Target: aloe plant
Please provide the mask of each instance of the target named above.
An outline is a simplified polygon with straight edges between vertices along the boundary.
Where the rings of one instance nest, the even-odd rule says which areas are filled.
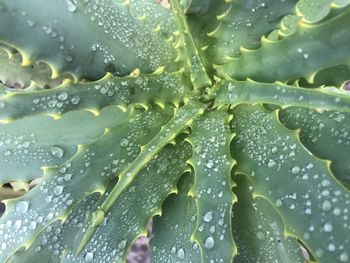
[[[169,5],[153,0],[30,0],[0,0],[0,92],[0,184],[37,182],[35,187],[19,198],[5,200],[6,210],[0,221],[0,262],[124,262],[129,248],[138,237],[147,235],[147,223],[153,218],[153,229],[150,244],[151,262],[207,262],[212,263],[241,262],[350,262],[350,101],[349,84],[350,74],[349,31],[350,17],[349,0],[170,0]],[[307,260],[299,247],[305,247],[310,254]]]

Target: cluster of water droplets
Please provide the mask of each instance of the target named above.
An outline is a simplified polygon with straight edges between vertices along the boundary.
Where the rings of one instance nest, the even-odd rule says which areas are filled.
[[[326,164],[312,156],[310,152],[306,151],[293,133],[284,129],[272,115],[256,107],[248,109],[243,107],[235,112],[238,117],[233,124],[233,129],[237,134],[236,146],[243,151],[237,163],[247,163],[252,170],[246,172],[251,175],[259,191],[264,193],[275,205],[285,219],[289,230],[311,246],[316,257],[321,258],[325,256],[327,250],[327,257],[337,257],[341,263],[348,250],[350,241],[348,236],[339,237],[350,230],[349,217],[350,196],[329,174]],[[285,148],[289,153],[285,154]]]
[[[196,231],[196,237],[204,250],[204,256],[208,262],[226,262],[223,256],[211,251],[219,251],[213,247],[219,247],[223,249],[229,249],[233,247],[233,242],[230,238],[231,227],[230,223],[231,217],[231,208],[233,201],[233,194],[230,188],[231,157],[227,147],[230,143],[230,132],[228,129],[228,124],[224,121],[229,117],[221,111],[215,114],[211,114],[199,120],[194,124],[191,142],[194,146],[194,153],[192,160],[194,164],[196,181],[195,188],[195,193],[197,198],[198,210],[200,214],[197,219],[198,227]],[[211,136],[214,132],[215,136]]]
[[[221,33],[221,41],[217,43],[215,52],[217,55],[216,59],[222,60],[224,54],[231,56],[240,56],[240,47],[244,47],[250,49],[255,49],[261,44],[260,37],[279,27],[280,18],[285,16],[292,12],[295,4],[284,0],[274,1],[273,5],[265,0],[251,2],[241,1],[232,4],[233,9],[238,10],[233,15],[229,12],[225,11],[229,14],[222,22],[224,22],[220,29]],[[246,34],[248,30],[250,33]],[[230,49],[227,48],[229,45]]]

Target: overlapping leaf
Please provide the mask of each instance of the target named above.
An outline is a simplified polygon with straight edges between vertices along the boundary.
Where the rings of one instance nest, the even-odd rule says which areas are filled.
[[[259,49],[247,52],[238,58],[233,59],[223,66],[218,68],[218,72],[223,76],[231,76],[237,79],[245,79],[248,77],[258,81],[268,82],[281,81],[303,77],[312,82],[313,76],[318,70],[329,67],[339,65],[348,65],[350,55],[346,44],[350,41],[348,30],[342,26],[349,23],[350,19],[350,13],[349,8],[345,8],[344,12],[333,18],[322,23],[311,25],[300,22],[296,33],[289,37],[276,42],[265,42]],[[262,68],[267,69],[262,72]]]
[[[63,1],[57,0],[49,2],[42,0],[33,1],[29,4],[22,0],[15,1],[1,0],[0,5],[0,41],[10,44],[21,50],[26,59],[25,63],[41,59],[48,61],[58,71],[69,71],[79,77],[95,80],[100,78],[108,71],[120,75],[126,75],[136,68],[140,68],[144,72],[150,72],[161,66],[167,66],[168,70],[175,69],[173,61],[176,56],[176,52],[160,33],[154,30],[157,24],[168,24],[155,19],[163,17],[166,10],[161,6],[152,4],[148,1],[132,1],[131,5],[127,2],[106,0],[95,0],[83,1],[67,0]],[[152,19],[142,18],[139,13],[148,9],[155,11]],[[45,10],[45,12],[38,12],[38,10]]]
[[[350,206],[350,192],[333,177],[326,162],[319,159],[306,150],[298,139],[297,133],[288,130],[279,123],[276,112],[272,113],[267,112],[260,107],[246,106],[242,105],[234,111],[236,118],[232,124],[232,128],[237,134],[233,148],[233,152],[238,164],[237,172],[247,174],[253,182],[254,195],[263,197],[272,203],[282,217],[285,225],[287,235],[294,236],[301,240],[319,262],[347,262],[349,258],[350,244],[349,239],[350,227],[348,219],[348,214]]]

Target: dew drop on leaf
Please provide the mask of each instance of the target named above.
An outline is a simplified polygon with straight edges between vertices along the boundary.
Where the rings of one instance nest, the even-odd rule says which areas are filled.
[[[53,190],[54,194],[56,195],[60,195],[63,191],[63,186],[58,185],[54,187]]]
[[[24,213],[28,211],[29,205],[30,204],[26,201],[20,201],[16,206],[16,211],[20,213]]]
[[[66,2],[68,9],[69,12],[75,12],[77,10],[76,1],[77,0],[66,0]]]
[[[120,144],[122,148],[126,148],[127,147],[129,143],[128,139],[124,138],[122,138],[120,142]]]
[[[348,253],[347,252],[343,252],[339,257],[339,260],[342,262],[348,262],[349,258]]]
[[[51,152],[52,156],[54,156],[56,158],[62,158],[64,154],[64,153],[63,149],[58,146],[55,145],[51,147]]]
[[[88,262],[92,262],[94,256],[92,252],[88,252],[85,254],[85,258],[84,259]]]
[[[208,249],[210,249],[214,247],[215,243],[213,237],[210,236],[206,238],[205,243],[205,247]]]
[[[185,253],[184,249],[180,248],[177,252],[177,255],[179,259],[184,259],[185,255]]]
[[[333,229],[333,227],[331,223],[325,223],[323,228],[325,232],[331,232]]]
[[[328,211],[331,209],[331,205],[332,206],[330,201],[326,200],[322,203],[322,210],[324,211]]]
[[[210,222],[212,219],[212,212],[210,211],[208,212],[204,215],[203,220],[206,222]]]
[[[62,92],[58,94],[57,98],[62,101],[66,100],[68,97],[68,93],[66,92]]]
[[[300,167],[298,166],[293,166],[291,172],[293,173],[291,174],[296,174],[300,172]]]

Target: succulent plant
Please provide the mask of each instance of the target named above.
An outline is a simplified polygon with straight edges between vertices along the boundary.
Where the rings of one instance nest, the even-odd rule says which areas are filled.
[[[147,224],[153,218],[153,229],[150,244],[151,262],[205,262],[212,263],[241,262],[350,262],[350,72],[350,17],[349,0],[170,0],[169,5],[153,0],[0,0],[0,107],[0,184],[37,182],[33,188],[18,198],[5,200],[6,210],[0,221],[0,262],[124,262],[129,248],[136,239],[147,234]],[[309,260],[301,253],[300,245],[309,252]]]

